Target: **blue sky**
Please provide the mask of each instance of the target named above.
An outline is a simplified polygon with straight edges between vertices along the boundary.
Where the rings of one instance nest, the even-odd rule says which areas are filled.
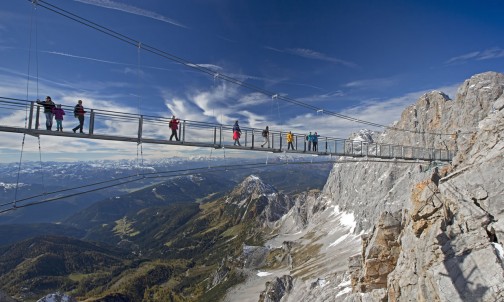
[[[479,1],[277,1],[197,0],[172,1],[160,0],[136,1],[128,0],[50,0],[49,3],[151,46],[244,82],[317,107],[381,124],[389,124],[398,119],[402,110],[428,90],[442,90],[453,98],[462,81],[477,73],[488,71],[504,72],[504,2],[495,0]],[[50,94],[57,104],[73,105],[82,98],[85,107],[167,116],[174,114],[184,119],[229,124],[238,118],[243,126],[300,132],[317,131],[322,135],[344,137],[365,126],[347,122],[283,102],[197,71],[107,36],[41,7],[37,8],[26,0],[1,1],[0,11],[0,96],[34,100]],[[45,160],[61,160],[136,157],[136,145],[63,138],[41,137]],[[0,134],[0,162],[18,161],[22,135]],[[188,149],[145,145],[146,153],[153,157],[168,153],[173,155],[188,154]],[[38,160],[38,144],[35,138],[28,138],[26,143],[27,159]],[[21,116],[0,108],[0,124],[19,123]],[[135,127],[126,125],[113,129],[124,134]],[[76,122],[69,116],[63,126],[69,130]]]

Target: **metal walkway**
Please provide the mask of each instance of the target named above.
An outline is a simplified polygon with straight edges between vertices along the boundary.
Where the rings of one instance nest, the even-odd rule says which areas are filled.
[[[240,140],[241,146],[234,146],[232,126],[185,120],[180,120],[178,135],[181,141],[169,141],[171,131],[168,126],[170,119],[162,117],[86,108],[85,133],[73,133],[71,128],[77,125],[78,121],[72,117],[74,107],[62,106],[66,113],[63,123],[64,132],[55,131],[57,122],[53,121],[53,131],[45,130],[45,117],[43,113],[43,108],[34,102],[0,97],[0,132],[21,133],[35,136],[44,135],[129,142],[197,147],[223,148],[241,150],[249,150],[267,152],[282,152],[302,154],[325,155],[357,157],[370,157],[374,158],[437,161],[450,161],[453,157],[453,153],[449,150],[425,148],[397,145],[373,143],[321,136],[318,137],[318,150],[313,150],[313,146],[309,146],[305,134],[293,133],[294,139],[293,143],[295,150],[287,150],[286,132],[271,131],[265,147],[260,147],[265,141],[261,134],[263,129],[240,127],[242,132]],[[21,112],[25,117],[22,122],[7,125],[3,124],[7,115]]]

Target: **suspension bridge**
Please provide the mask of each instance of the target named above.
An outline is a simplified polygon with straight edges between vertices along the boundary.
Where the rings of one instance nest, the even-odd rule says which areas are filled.
[[[287,140],[287,132],[270,130],[267,138],[262,137],[262,129],[241,127],[240,145],[235,144],[233,137],[233,126],[180,119],[178,130],[179,141],[167,139],[171,133],[168,122],[172,119],[164,117],[103,110],[92,108],[87,110],[85,122],[86,130],[82,133],[75,133],[68,127],[62,126],[66,131],[53,131],[41,129],[40,125],[45,123],[45,117],[42,113],[43,108],[34,101],[19,100],[0,97],[0,109],[4,114],[7,110],[25,112],[24,124],[14,123],[10,125],[0,123],[0,132],[20,133],[36,136],[52,136],[129,142],[193,147],[220,148],[265,152],[304,154],[335,156],[364,157],[386,159],[421,160],[428,161],[450,161],[454,155],[448,150],[378,143],[323,136],[318,136],[318,142],[317,147],[307,141],[307,134],[293,133],[293,143],[294,149],[288,149]],[[72,125],[76,123],[71,117],[73,113],[73,107],[63,106],[68,118],[63,123]]]

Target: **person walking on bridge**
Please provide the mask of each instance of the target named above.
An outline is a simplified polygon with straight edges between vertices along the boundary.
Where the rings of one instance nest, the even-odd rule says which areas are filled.
[[[172,117],[172,118],[169,123],[169,128],[171,129],[172,133],[170,137],[170,141],[172,141],[173,137],[175,137],[176,141],[179,141],[178,135],[177,133],[179,122],[178,118],[177,120],[174,114]]]
[[[312,136],[313,147],[313,151],[318,152],[318,138],[319,136],[316,131]]]
[[[238,123],[238,120],[236,120],[234,125],[233,128],[233,135],[234,145],[238,144],[238,146],[242,146],[241,145],[239,141],[241,134],[241,130]]]
[[[263,147],[267,144],[269,149],[269,128],[267,125],[266,127],[262,132],[262,136],[264,140],[264,142],[261,146],[261,147],[265,148]]]
[[[78,118],[79,123],[80,124],[72,129],[75,134],[78,129],[80,130],[79,133],[84,133],[83,130],[84,120],[84,116],[86,112],[82,104],[82,100],[78,100],[78,102],[76,106],[74,108],[74,114],[75,118]]]
[[[293,135],[291,131],[290,130],[287,134],[286,138],[288,145],[288,149],[289,151],[291,147],[293,151],[294,149],[295,151],[293,144]]]
[[[46,130],[47,130],[51,131],[53,120],[54,115],[52,110],[55,108],[55,104],[52,100],[50,96],[47,96],[45,100],[46,101],[43,101],[37,100],[36,103],[42,105],[44,108],[44,112],[46,119]]]
[[[52,111],[55,117],[57,127],[57,131],[63,131],[62,124],[63,119],[63,115],[65,115],[65,111],[61,108],[61,104],[58,104],[57,107],[53,108],[53,110]]]
[[[308,142],[308,151],[311,151],[312,142],[313,140],[312,134],[310,131],[309,133],[306,137],[306,141]]]

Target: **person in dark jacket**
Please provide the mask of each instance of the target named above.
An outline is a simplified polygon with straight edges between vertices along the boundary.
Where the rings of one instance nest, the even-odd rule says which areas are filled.
[[[267,127],[262,131],[262,136],[264,140],[264,143],[260,145],[264,148],[265,145],[268,145],[268,149],[270,145],[269,142],[269,126],[265,126]]]
[[[236,120],[234,125],[233,128],[233,135],[234,145],[238,144],[238,146],[242,146],[241,145],[239,141],[241,134],[241,130],[238,123],[238,120]]]
[[[82,104],[82,100],[78,100],[78,104],[74,107],[74,115],[79,121],[79,125],[75,127],[72,129],[74,133],[79,129],[80,131],[80,133],[84,133],[83,130],[84,120],[84,116],[86,112]]]
[[[47,130],[51,131],[53,120],[53,116],[54,116],[52,111],[55,107],[55,103],[52,100],[50,96],[47,96],[45,100],[46,101],[43,101],[37,100],[36,103],[42,105],[44,108],[44,112],[46,119],[46,130]]]
[[[169,123],[169,128],[171,129],[172,133],[170,137],[170,141],[172,141],[173,137],[175,137],[176,141],[179,141],[178,135],[177,133],[179,121],[180,120],[176,119],[175,115],[173,115],[172,118]]]
[[[57,131],[63,131],[62,125],[63,117],[65,114],[64,110],[62,109],[60,104],[58,104],[57,107],[53,108],[52,111],[55,117],[56,122],[57,126]]]
[[[316,131],[312,136],[313,150],[314,151],[318,152],[318,138],[319,136]]]

